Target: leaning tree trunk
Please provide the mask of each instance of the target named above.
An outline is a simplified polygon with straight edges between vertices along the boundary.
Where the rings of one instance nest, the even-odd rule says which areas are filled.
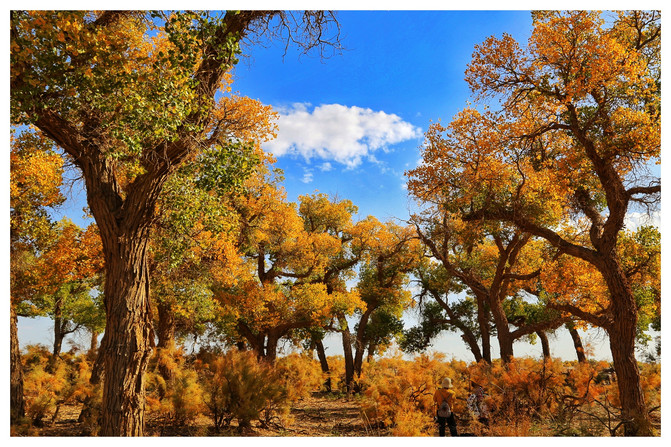
[[[543,359],[546,360],[550,360],[551,356],[549,342],[547,335],[544,331],[536,331],[537,334],[540,339],[542,348]]]
[[[573,341],[574,347],[577,357],[579,363],[586,363],[587,360],[582,342],[580,336],[578,332],[575,328],[572,323],[567,323],[566,326]]]
[[[10,303],[10,423],[15,424],[25,416],[25,403],[23,389],[23,369],[21,361],[21,356],[18,337],[17,322],[17,316],[13,304]]]

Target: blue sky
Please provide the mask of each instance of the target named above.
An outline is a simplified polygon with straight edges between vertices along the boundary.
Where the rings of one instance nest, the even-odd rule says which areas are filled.
[[[284,55],[284,42],[276,42],[268,47],[252,46],[245,49],[245,56],[235,68],[233,90],[272,106],[280,113],[278,138],[263,147],[277,156],[276,166],[285,172],[285,187],[290,201],[296,201],[300,195],[318,191],[350,200],[359,207],[359,219],[372,214],[382,221],[396,218],[407,219],[411,205],[405,189],[404,171],[417,166],[423,134],[432,121],[448,121],[472,99],[463,75],[476,45],[492,35],[510,34],[524,45],[531,32],[531,14],[526,11],[340,11],[338,15],[344,52],[324,59],[316,55],[299,55],[294,47]],[[21,319],[19,329],[20,343],[51,343],[50,321]],[[80,225],[87,224],[82,218],[86,195],[75,189],[67,193],[71,199],[56,215],[56,219],[66,215]],[[471,356],[457,334],[442,336],[435,346],[449,356],[471,360]],[[557,355],[571,360],[575,356],[569,336],[560,331],[552,347]],[[593,332],[590,336],[598,358],[610,358],[603,336]],[[540,356],[540,345],[516,344],[516,354]],[[338,340],[331,340],[332,354],[338,354]]]
[[[359,208],[361,219],[370,213],[382,220],[408,217],[408,204],[403,172],[416,166],[423,133],[432,121],[447,121],[465,105],[470,93],[463,76],[475,46],[490,35],[507,32],[523,40],[528,37],[531,24],[530,13],[518,11],[342,11],[338,15],[344,52],[326,59],[316,56],[300,56],[294,48],[283,58],[284,46],[280,41],[268,48],[253,47],[235,70],[234,90],[274,107],[281,114],[278,141],[265,145],[267,150],[277,155],[277,166],[285,171],[285,184],[290,200],[316,190],[352,200]]]

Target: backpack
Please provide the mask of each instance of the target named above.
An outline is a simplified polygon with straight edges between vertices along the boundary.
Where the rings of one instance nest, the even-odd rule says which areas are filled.
[[[452,413],[449,405],[446,399],[444,400],[443,400],[439,407],[437,411],[437,416],[440,417],[445,418],[450,417]]]

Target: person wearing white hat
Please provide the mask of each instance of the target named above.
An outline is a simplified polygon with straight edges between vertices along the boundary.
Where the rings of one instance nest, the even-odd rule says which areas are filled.
[[[434,395],[434,401],[436,404],[436,418],[439,430],[439,436],[444,437],[446,424],[449,428],[451,436],[458,436],[455,417],[452,411],[456,393],[452,388],[453,387],[451,378],[444,378],[441,383],[441,387],[437,389]]]

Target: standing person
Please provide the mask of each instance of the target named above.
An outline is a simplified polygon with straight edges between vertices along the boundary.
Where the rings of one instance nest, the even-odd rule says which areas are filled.
[[[441,388],[437,389],[434,395],[434,399],[437,409],[437,421],[439,428],[439,436],[444,437],[446,423],[449,427],[450,433],[453,437],[458,436],[455,417],[452,410],[455,400],[455,393],[453,389],[452,380],[449,378],[444,378],[441,384]]]
[[[469,397],[467,401],[467,405],[469,410],[479,421],[487,427],[489,427],[489,412],[487,406],[485,402],[485,393],[484,389],[481,385],[471,382],[471,386],[475,386],[475,391]]]

